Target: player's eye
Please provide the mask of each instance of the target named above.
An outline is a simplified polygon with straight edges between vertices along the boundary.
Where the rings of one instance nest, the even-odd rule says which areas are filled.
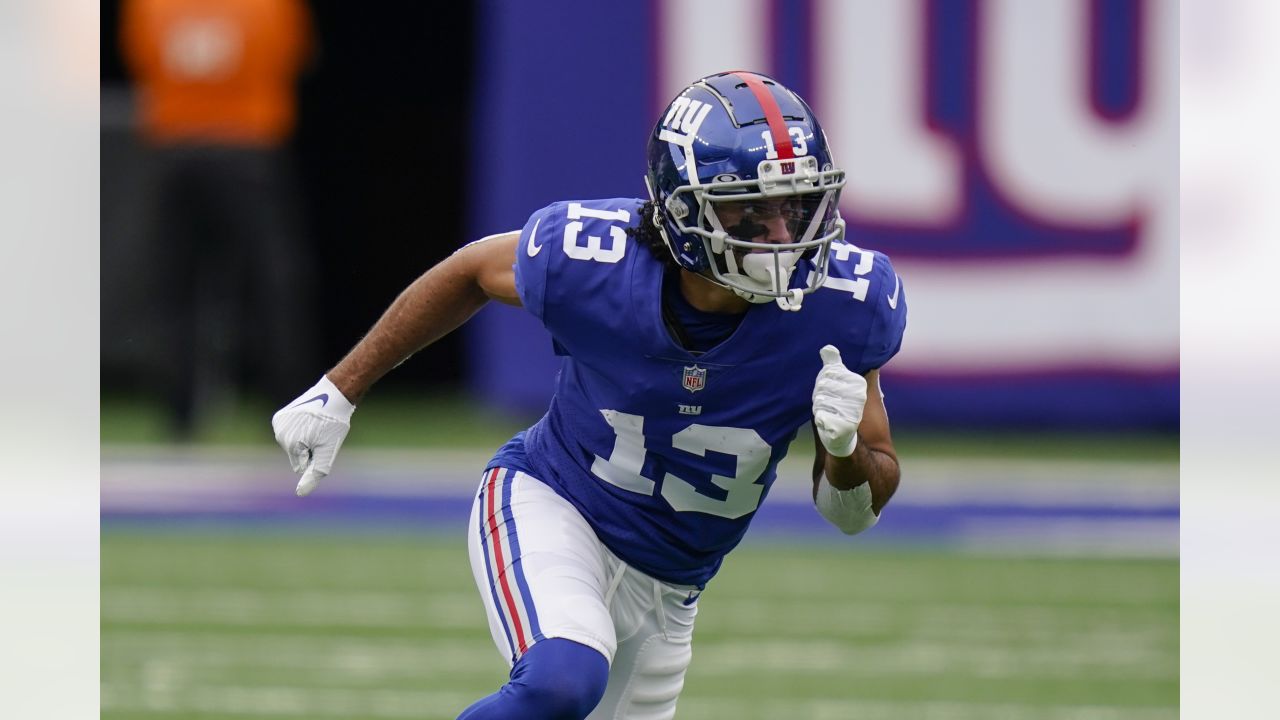
[[[772,219],[785,214],[784,203],[776,202],[774,203],[762,202],[748,204],[745,209],[744,215],[754,220]]]
[[[782,203],[779,209],[779,213],[784,217],[790,220],[797,220],[802,219],[810,214],[803,200],[799,198],[793,198],[787,200]]]

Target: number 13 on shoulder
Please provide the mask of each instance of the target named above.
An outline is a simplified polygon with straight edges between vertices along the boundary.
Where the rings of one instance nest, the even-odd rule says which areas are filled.
[[[622,209],[610,211],[582,207],[581,203],[569,203],[567,214],[570,222],[565,225],[563,241],[564,252],[572,259],[612,263],[616,263],[624,257],[626,246],[626,234],[624,228],[614,224],[609,226],[610,246],[606,248],[602,237],[594,235],[581,236],[584,225],[581,219],[586,218],[606,220],[626,224],[630,222],[631,212]]]

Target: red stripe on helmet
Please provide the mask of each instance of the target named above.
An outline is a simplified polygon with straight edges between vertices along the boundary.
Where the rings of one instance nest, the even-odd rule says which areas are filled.
[[[789,132],[785,124],[780,107],[761,77],[752,73],[736,72],[732,74],[745,83],[762,108],[773,139],[773,144],[780,159],[789,159],[795,157]]]

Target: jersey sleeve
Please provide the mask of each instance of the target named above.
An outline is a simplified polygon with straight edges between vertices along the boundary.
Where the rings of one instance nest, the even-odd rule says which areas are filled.
[[[874,308],[870,327],[856,371],[862,374],[882,367],[900,351],[907,320],[907,304],[904,286],[887,255],[876,252],[874,266],[874,278],[869,296],[866,301],[872,303]]]
[[[515,274],[516,289],[523,306],[545,324],[548,268],[552,254],[545,249],[556,218],[563,214],[562,202],[544,207],[532,214],[522,230],[519,243],[516,249]]]
[[[634,219],[640,200],[620,198],[599,200],[558,202],[533,213],[521,233],[514,266],[517,292],[525,308],[541,321],[558,345],[557,352],[579,356],[593,352],[603,339],[627,332],[634,313],[632,302],[631,262],[640,248],[626,235],[625,228]]]

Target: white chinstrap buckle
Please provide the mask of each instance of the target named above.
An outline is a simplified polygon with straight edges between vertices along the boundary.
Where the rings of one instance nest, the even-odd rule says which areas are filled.
[[[800,288],[789,289],[789,295],[775,298],[775,301],[780,308],[785,311],[800,311],[804,295],[804,290]]]

